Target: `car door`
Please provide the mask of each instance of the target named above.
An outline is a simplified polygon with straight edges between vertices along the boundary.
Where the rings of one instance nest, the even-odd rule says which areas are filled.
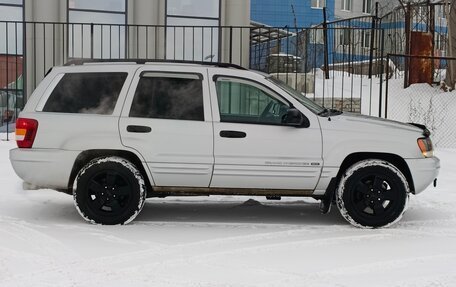
[[[119,127],[123,145],[135,149],[144,157],[151,172],[155,186],[172,187],[209,187],[214,162],[213,153],[213,133],[209,94],[207,82],[203,75],[207,75],[207,69],[183,65],[175,68],[169,65],[149,65],[139,70],[133,81],[120,118]]]
[[[214,122],[214,151],[215,161],[211,187],[225,188],[286,189],[313,190],[316,186],[320,175],[322,164],[322,143],[320,127],[316,116],[309,118],[310,128],[299,128],[282,125],[282,118],[291,106],[290,102],[282,97],[278,92],[268,87],[273,83],[260,82],[255,80],[239,77],[238,72],[224,71],[222,75],[214,71],[209,76],[211,83],[211,94]]]

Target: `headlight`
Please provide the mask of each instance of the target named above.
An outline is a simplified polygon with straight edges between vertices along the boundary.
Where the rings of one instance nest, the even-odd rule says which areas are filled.
[[[419,138],[417,141],[419,147],[424,157],[428,158],[434,156],[433,147],[431,139],[428,137],[424,138]]]

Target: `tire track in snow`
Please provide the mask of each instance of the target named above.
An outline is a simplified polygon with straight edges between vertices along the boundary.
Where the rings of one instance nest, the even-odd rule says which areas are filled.
[[[358,264],[346,267],[341,267],[330,270],[328,270],[306,274],[305,278],[307,286],[313,286],[312,283],[323,282],[329,283],[339,281],[334,278],[340,275],[349,278],[354,275],[359,276],[365,274],[376,274],[393,270],[398,272],[398,269],[406,269],[417,264],[425,264],[431,266],[436,265],[429,262],[432,261],[440,261],[445,260],[454,263],[456,259],[456,254],[435,254],[437,255],[410,257],[403,259],[384,260],[365,264]],[[284,286],[293,285],[292,280],[284,280]],[[371,281],[369,285],[374,284]],[[421,284],[418,286],[427,286]],[[351,286],[349,285],[340,285],[343,286]],[[453,275],[453,271],[449,276]]]
[[[51,236],[48,235],[44,232],[36,230],[40,228],[47,231],[49,227],[38,226],[40,225],[34,225],[16,218],[2,216],[0,219],[0,225],[3,227],[0,230],[0,235],[2,232],[5,236],[2,237],[8,236],[24,242],[34,249],[40,253],[46,254],[56,258],[68,260],[72,259],[76,260],[80,258],[76,253],[65,245],[65,244]],[[3,243],[3,249],[8,244]]]
[[[235,254],[240,252],[264,250],[264,248],[281,247],[279,246],[298,244],[301,246],[323,246],[331,244],[340,244],[344,242],[348,242],[372,239],[382,240],[390,236],[381,234],[370,234],[354,235],[328,238],[300,239],[294,241],[290,241],[290,236],[307,236],[309,231],[307,228],[303,230],[291,230],[279,232],[264,233],[244,236],[238,236],[220,239],[199,241],[194,243],[181,244],[159,249],[155,248],[105,257],[73,262],[56,268],[46,268],[25,276],[14,276],[5,280],[4,282],[20,281],[29,278],[35,278],[33,282],[40,282],[39,277],[45,277],[40,280],[52,282],[56,280],[63,283],[70,278],[63,278],[58,275],[67,270],[71,270],[72,274],[78,273],[85,274],[89,272],[93,274],[103,273],[104,268],[109,265],[111,269],[116,270],[116,265],[129,266],[130,272],[139,266],[144,264],[153,270],[153,266],[168,264],[173,265],[187,261],[197,259],[207,258],[213,256],[220,255]],[[283,242],[271,244],[264,244],[264,240],[277,240],[285,237],[287,239]],[[248,247],[238,248],[248,243],[255,245]],[[75,282],[70,280],[69,284],[74,284]],[[110,274],[116,277],[118,270],[115,274]],[[201,254],[201,250],[204,250],[204,254]],[[104,279],[104,275],[95,275],[103,277]],[[77,281],[80,282],[80,276]]]

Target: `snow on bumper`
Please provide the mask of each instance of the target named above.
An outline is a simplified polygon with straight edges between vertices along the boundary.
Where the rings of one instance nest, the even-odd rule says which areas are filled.
[[[80,152],[74,151],[68,151],[53,149],[21,149],[17,148],[10,150],[10,160],[14,170],[19,177],[24,180],[27,185],[31,185],[40,188],[63,189],[67,188],[71,171],[76,158]]]
[[[423,191],[432,183],[434,179],[436,179],[439,173],[440,165],[440,161],[436,156],[431,158],[415,159],[405,159],[408,165],[413,178],[414,185],[415,189],[415,195]]]

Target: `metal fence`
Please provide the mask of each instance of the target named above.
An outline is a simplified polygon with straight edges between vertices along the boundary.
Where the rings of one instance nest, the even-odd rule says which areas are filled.
[[[456,61],[456,58],[424,56],[418,56],[400,55],[392,54],[387,57],[391,64],[394,68],[387,78],[386,87],[385,110],[385,117],[391,119],[403,122],[413,122],[426,125],[432,134],[433,141],[436,147],[451,148],[456,148],[456,115],[454,112],[456,109],[456,93],[448,90],[443,82],[446,76],[446,71],[450,62]],[[427,77],[426,81],[422,81],[404,88],[404,79],[417,65],[420,66],[420,75]],[[405,70],[404,63],[406,59],[410,61],[410,66],[409,70]]]
[[[378,100],[378,87],[384,66],[381,47],[383,30],[371,25],[372,17],[364,19],[347,20],[329,23],[311,28],[287,28],[269,27],[258,24],[246,27],[218,26],[167,26],[70,23],[46,22],[16,22],[0,21],[0,63],[1,127],[9,129],[8,123],[14,122],[29,96],[51,67],[64,64],[71,60],[80,59],[124,59],[177,60],[233,63],[270,74],[282,80],[324,106],[341,110],[376,115],[376,109],[372,109],[372,102]]]

